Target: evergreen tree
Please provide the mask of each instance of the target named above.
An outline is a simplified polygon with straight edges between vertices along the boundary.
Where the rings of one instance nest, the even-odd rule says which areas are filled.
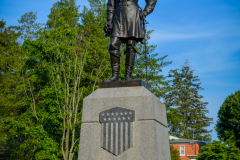
[[[193,139],[193,134],[194,134],[195,139],[204,140],[208,141],[212,139],[209,134],[212,131],[208,131],[206,128],[209,124],[211,119],[206,116],[206,114],[208,111],[206,108],[207,102],[203,102],[200,100],[204,97],[197,92],[204,89],[199,85],[202,83],[195,83],[199,81],[198,76],[193,76],[193,71],[188,64],[187,60],[184,64],[181,69],[171,70],[168,76],[169,78],[173,78],[170,85],[171,89],[165,96],[165,104],[167,108],[168,124],[169,128],[173,133],[176,137],[184,138]],[[193,129],[195,132],[193,133]]]
[[[25,53],[21,51],[20,46],[20,45],[17,40],[21,35],[20,31],[19,33],[18,31],[19,27],[13,26],[7,27],[5,26],[6,22],[2,21],[0,21],[0,119],[7,117],[17,117],[26,109],[23,105],[23,93],[20,87],[21,83],[20,69],[23,65],[24,61]],[[2,140],[6,140],[7,133],[3,129],[3,123],[0,123],[0,141]]]
[[[240,149],[240,90],[238,91],[237,91],[233,94],[229,95],[225,100],[218,112],[218,120],[215,128],[217,132],[218,136],[219,139],[223,139],[226,143],[226,141],[230,142],[234,144]]]

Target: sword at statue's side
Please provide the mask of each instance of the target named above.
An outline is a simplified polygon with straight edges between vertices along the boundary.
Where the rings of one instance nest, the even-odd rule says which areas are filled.
[[[141,13],[142,14],[141,17],[143,27],[144,35],[144,42],[145,52],[145,56],[146,70],[146,84],[148,82],[147,77],[147,51],[146,40],[147,42],[146,37],[146,26],[144,25],[149,24],[146,20],[145,17],[146,17],[143,12],[142,10]],[[143,45],[143,42],[142,43]]]

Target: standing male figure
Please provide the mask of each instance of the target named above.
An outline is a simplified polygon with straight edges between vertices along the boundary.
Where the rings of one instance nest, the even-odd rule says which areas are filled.
[[[111,36],[110,41],[110,45],[109,49],[111,62],[112,73],[112,77],[103,82],[119,81],[120,62],[120,58],[121,54],[120,51],[120,47],[121,43],[126,43],[126,50],[124,54],[126,55],[125,66],[125,81],[131,81],[131,77],[134,65],[136,51],[135,46],[136,42],[142,41],[145,38],[143,34],[143,28],[140,20],[145,20],[145,17],[150,14],[153,10],[156,4],[157,0],[146,0],[146,5],[143,11],[139,10],[138,0],[108,0],[107,7],[107,21],[104,28],[106,35]]]

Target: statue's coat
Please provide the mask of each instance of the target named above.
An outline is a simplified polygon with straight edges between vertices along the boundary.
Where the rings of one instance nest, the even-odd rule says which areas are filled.
[[[107,21],[113,24],[112,31],[112,35],[113,37],[126,38],[135,38],[138,42],[138,40],[142,40],[144,38],[142,24],[141,26],[140,12],[138,4],[138,0],[126,1],[128,0],[108,0],[107,7]],[[148,16],[153,10],[157,1],[158,0],[146,0],[146,6],[144,9]]]

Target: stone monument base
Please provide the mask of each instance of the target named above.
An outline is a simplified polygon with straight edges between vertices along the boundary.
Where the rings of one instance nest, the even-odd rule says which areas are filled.
[[[164,104],[147,89],[143,86],[138,86],[136,87],[103,88],[97,90],[84,99],[83,106],[82,120],[79,151],[78,160],[170,160],[170,150],[167,126],[166,110]]]

